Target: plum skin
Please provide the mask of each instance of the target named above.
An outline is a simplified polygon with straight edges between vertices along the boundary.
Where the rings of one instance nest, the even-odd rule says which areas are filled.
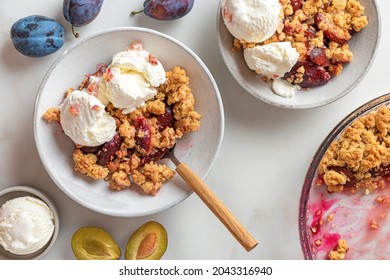
[[[34,57],[41,57],[49,55],[59,50],[64,45],[64,27],[57,21],[48,17],[39,15],[32,15],[20,19],[13,24],[10,31],[10,36],[13,44],[16,49],[25,56]]]
[[[74,26],[79,27],[86,25],[94,20],[99,14],[103,4],[104,0],[63,0],[63,14],[66,20]]]
[[[133,15],[138,13],[143,12],[149,17],[159,20],[172,20],[181,18],[190,12],[194,4],[194,0],[145,0],[143,5],[144,9],[138,12],[133,11],[132,13]]]

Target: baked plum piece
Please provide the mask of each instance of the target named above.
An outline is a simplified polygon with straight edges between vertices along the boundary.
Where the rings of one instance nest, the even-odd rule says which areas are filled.
[[[307,88],[314,87],[326,84],[331,78],[331,76],[324,66],[318,65],[310,61],[302,61],[304,62],[299,62],[293,67],[291,71],[287,73],[284,77],[287,80],[291,80],[293,81],[298,79],[299,76],[300,81],[297,83],[303,88]],[[303,67],[304,71],[300,71],[303,69],[300,67]]]
[[[349,42],[351,38],[351,34],[349,33],[348,29],[337,26],[333,21],[327,14],[322,12],[317,12],[314,18],[316,24],[319,29],[323,31],[325,36],[331,41],[337,42],[337,43],[341,44],[345,44]]]

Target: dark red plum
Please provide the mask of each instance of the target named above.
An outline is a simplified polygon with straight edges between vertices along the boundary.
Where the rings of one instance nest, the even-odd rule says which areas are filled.
[[[164,157],[169,151],[168,147],[163,149],[160,149],[155,152],[145,156],[141,158],[140,166],[144,166],[144,165],[153,161],[154,162],[156,162]]]
[[[310,60],[316,64],[320,66],[325,66],[329,64],[329,62],[326,56],[326,50],[323,46],[322,48],[314,48],[310,51],[309,56]]]
[[[72,31],[75,36],[78,37],[78,34],[74,32],[73,27],[79,27],[84,26],[88,24],[94,20],[99,14],[103,4],[104,0],[63,0],[63,14],[65,18],[68,22],[72,24]]]
[[[146,0],[143,5],[144,9],[138,12],[134,11],[131,14],[133,15],[144,12],[146,16],[159,20],[172,20],[181,18],[190,12],[194,4],[194,0]]]
[[[146,155],[150,155],[152,148],[152,138],[150,126],[148,125],[147,120],[143,117],[141,116],[136,119],[135,126],[137,133],[136,140],[138,145],[140,145],[145,151]]]
[[[334,23],[332,19],[328,18],[323,12],[318,12],[315,16],[315,22],[319,28],[322,25],[326,26],[326,30],[324,30],[324,35],[330,40],[336,42],[340,44],[346,44],[351,38],[351,36],[349,32],[346,28],[342,28],[338,26]]]
[[[102,148],[97,154],[98,159],[98,163],[103,166],[105,166],[108,162],[112,160],[115,154],[119,149],[122,143],[122,139],[118,133],[114,135],[113,139],[112,139],[104,144]]]
[[[327,71],[325,67],[321,66],[318,65],[313,62],[309,61],[301,61],[296,64],[292,69],[292,70],[285,75],[284,78],[287,79],[291,76],[296,74],[297,69],[302,66],[304,67],[305,71],[303,76],[303,80],[298,84],[303,88],[307,88],[314,87],[326,84],[331,78],[331,74]]]
[[[159,131],[161,131],[165,129],[167,127],[173,127],[175,119],[174,121],[174,119],[171,107],[167,105],[166,108],[165,113],[161,115],[157,115],[155,116],[158,122],[159,127]]]
[[[329,73],[324,67],[316,65],[311,63],[308,63],[304,65],[305,71],[303,78],[303,80],[300,84],[301,87],[304,88],[314,87],[326,84],[331,78],[331,76]]]
[[[290,3],[292,7],[294,12],[302,7],[302,3],[301,0],[290,0]]]

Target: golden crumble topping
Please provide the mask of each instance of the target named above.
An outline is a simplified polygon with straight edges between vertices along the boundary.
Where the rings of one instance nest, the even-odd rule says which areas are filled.
[[[163,183],[173,178],[175,172],[165,165],[156,163],[160,159],[167,153],[184,134],[197,131],[200,127],[201,121],[201,115],[195,111],[195,100],[190,87],[190,80],[185,70],[178,66],[166,72],[166,82],[157,88],[158,92],[154,98],[145,102],[145,105],[132,111],[128,114],[123,114],[121,109],[117,109],[110,102],[105,109],[115,120],[117,128],[116,134],[113,139],[100,147],[84,147],[76,144],[73,156],[75,170],[96,180],[101,179],[108,181],[109,189],[119,191],[130,187],[133,182],[137,185],[147,194],[156,195]],[[60,107],[54,107],[47,110],[43,117],[48,122],[56,121],[60,122]],[[87,89],[89,85],[88,79],[84,79],[80,85],[79,90]],[[67,94],[71,93],[73,89],[69,88]],[[112,150],[112,146],[117,147]],[[103,71],[100,75],[104,75]]]
[[[75,170],[92,178],[96,180],[106,178],[109,173],[109,169],[98,164],[97,163],[97,156],[93,154],[84,154],[81,150],[76,148],[74,151],[73,155],[74,165]]]
[[[128,175],[125,171],[121,170],[114,172],[111,177],[109,188],[113,190],[118,190],[116,191],[122,190],[125,188],[130,187],[131,183],[130,179]]]
[[[345,186],[350,186],[356,188],[363,188],[369,191],[375,189],[384,187],[384,183],[381,175],[385,175],[389,173],[387,168],[390,163],[390,109],[385,106],[381,106],[378,110],[358,118],[348,127],[344,131],[339,138],[331,144],[321,160],[319,167],[319,175],[322,177],[330,192],[341,192]]]
[[[156,195],[159,190],[162,186],[162,185],[166,180],[170,180],[174,177],[175,172],[164,165],[160,165],[152,162],[145,165],[142,171],[135,170],[133,174],[132,173],[134,182],[142,188],[144,192],[152,195]]]
[[[59,122],[60,120],[60,109],[57,107],[53,107],[51,108],[50,108],[44,113],[43,117],[46,121],[50,123],[51,122],[55,121]]]
[[[349,249],[346,240],[342,239],[341,238],[338,242],[336,250],[333,250],[329,252],[329,259],[332,260],[344,260],[347,252]]]

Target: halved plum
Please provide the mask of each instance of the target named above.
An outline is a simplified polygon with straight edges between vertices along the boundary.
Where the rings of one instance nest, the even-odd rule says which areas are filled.
[[[132,235],[128,241],[125,254],[125,260],[157,260],[161,259],[167,248],[168,241],[168,237],[167,233],[165,229],[160,223],[153,221],[149,221],[144,224],[137,229]]]
[[[74,233],[71,240],[71,244],[72,250],[75,256],[79,260],[116,260],[120,258],[121,252],[120,248],[117,243],[108,232],[101,228],[95,227],[86,226],[79,229]]]

